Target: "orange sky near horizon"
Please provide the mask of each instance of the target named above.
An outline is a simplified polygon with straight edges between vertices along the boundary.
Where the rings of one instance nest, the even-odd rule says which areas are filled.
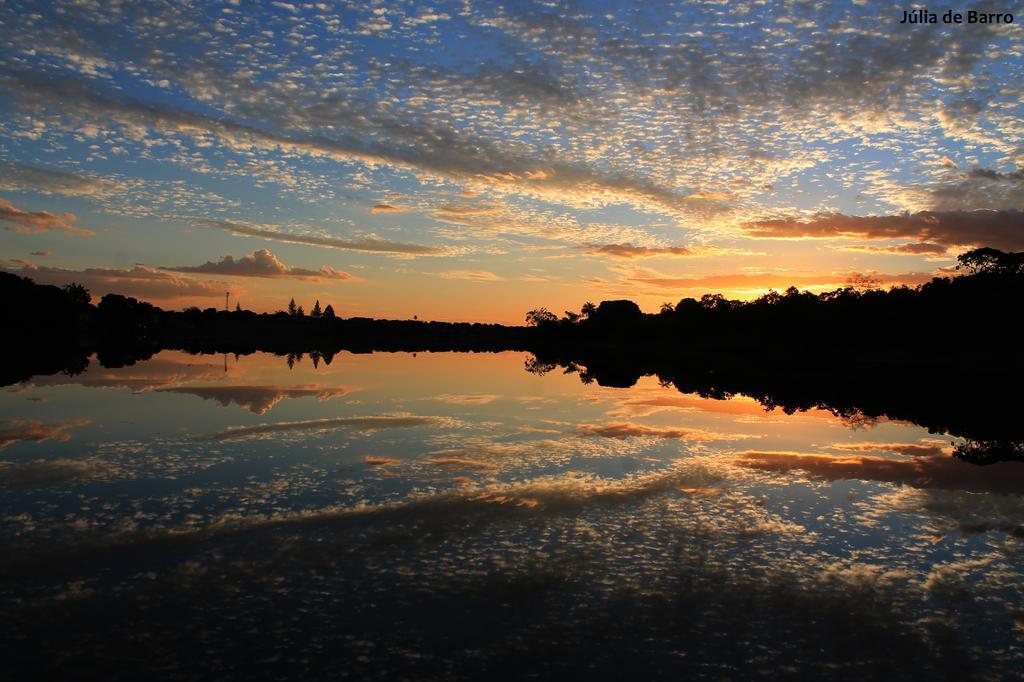
[[[866,2],[602,3],[378,3],[373,8],[333,2],[263,4],[243,10],[233,2],[156,6],[141,14],[124,5],[96,8],[59,0],[22,12],[15,2],[0,6],[0,268],[48,284],[82,283],[95,295],[120,292],[169,309],[223,307],[225,291],[248,310],[283,310],[292,297],[309,311],[317,299],[341,315],[521,324],[528,309],[578,310],[584,302],[629,298],[651,313],[667,302],[714,292],[742,300],[791,286],[818,292],[858,282],[916,285],[954,268],[957,254],[978,246],[1024,251],[1024,119],[1022,107],[1024,37],[1018,25],[901,25],[902,11]]]

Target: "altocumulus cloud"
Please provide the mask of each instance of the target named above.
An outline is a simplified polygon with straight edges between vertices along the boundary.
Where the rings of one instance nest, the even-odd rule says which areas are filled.
[[[698,245],[693,247],[684,245],[666,246],[656,246],[636,245],[629,243],[614,243],[612,244],[586,244],[582,245],[585,255],[629,260],[634,259],[668,257],[703,257],[721,255],[753,255],[748,251]]]
[[[360,431],[375,431],[384,429],[405,428],[428,426],[449,426],[455,424],[454,420],[431,416],[399,415],[378,416],[348,417],[270,423],[250,426],[230,427],[221,432],[194,438],[196,442],[216,441],[294,431],[318,431],[332,429],[350,429]]]
[[[0,163],[0,189],[9,190],[31,191],[40,193],[90,197],[106,194],[116,188],[117,184],[113,181],[82,174],[55,169],[38,167],[15,163]]]
[[[186,218],[193,224],[204,227],[219,228],[236,235],[258,237],[271,240],[346,250],[409,256],[428,255],[447,255],[450,251],[442,247],[391,241],[374,237],[361,237],[348,239],[329,236],[298,234],[285,232],[274,226],[259,225],[240,221],[220,219],[200,219]]]
[[[439,277],[446,279],[454,279],[476,281],[502,281],[503,278],[491,272],[482,270],[450,270],[437,273]]]
[[[222,256],[218,262],[209,261],[199,266],[162,267],[161,270],[188,273],[212,274],[245,277],[282,278],[318,281],[322,279],[347,280],[353,276],[325,265],[318,270],[287,266],[267,249],[256,250],[251,256],[246,256],[236,259],[230,255]]]
[[[834,213],[819,214],[807,219],[787,217],[749,222],[742,227],[748,236],[758,238],[781,238],[785,239],[816,238],[913,239],[920,243],[947,245],[985,245],[1008,250],[1024,249],[1024,212],[1017,210],[974,210],[970,211],[924,211],[891,216],[857,216]]]
[[[691,256],[696,255],[694,251],[685,246],[650,247],[646,246],[635,246],[628,243],[623,244],[586,245],[586,255],[601,256],[624,259],[646,258],[664,256]]]
[[[694,428],[674,428],[650,426],[628,422],[613,422],[605,424],[579,424],[579,431],[580,435],[618,439],[624,439],[634,437],[650,437],[696,441],[728,439],[740,439],[749,437],[741,434],[722,434]]]
[[[455,180],[484,183],[517,192],[549,197],[572,204],[594,205],[625,200],[670,209],[722,210],[706,202],[682,196],[655,181],[624,172],[608,172],[558,159],[538,159],[535,155],[514,153],[492,140],[439,126],[431,126],[408,120],[377,120],[369,127],[358,122],[365,119],[350,111],[338,111],[337,117],[354,125],[343,135],[332,137],[280,130],[270,132],[260,127],[123,97],[94,87],[91,83],[62,76],[45,79],[33,72],[8,68],[0,77],[0,87],[12,94],[20,107],[61,105],[66,112],[84,120],[105,119],[127,129],[146,129],[167,134],[212,135],[231,148],[249,147],[286,150],[291,153],[418,170]],[[366,134],[383,133],[381,141],[367,142]],[[308,127],[315,127],[320,121],[306,120]]]

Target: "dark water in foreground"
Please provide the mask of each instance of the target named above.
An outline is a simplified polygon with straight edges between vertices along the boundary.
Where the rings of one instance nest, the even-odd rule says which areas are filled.
[[[0,617],[0,677],[12,679],[410,678],[534,677],[747,679],[751,677],[1005,679],[1024,672],[1024,463],[973,466],[950,456],[957,440],[908,423],[837,417],[823,410],[784,415],[741,396],[723,402],[684,394],[648,378],[629,390],[582,384],[574,375],[524,373],[524,354],[342,354],[329,367],[264,355],[232,358],[165,353],[122,370],[93,367],[79,376],[40,377],[0,392]]]

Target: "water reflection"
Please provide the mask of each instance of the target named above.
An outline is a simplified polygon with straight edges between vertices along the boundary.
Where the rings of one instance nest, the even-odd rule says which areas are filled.
[[[585,675],[592,677],[920,676],[1002,678],[1019,672],[1024,618],[1021,601],[1024,465],[1007,461],[978,467],[952,456],[965,440],[890,417],[816,407],[787,414],[741,394],[722,401],[682,392],[664,377],[640,377],[627,389],[580,382],[575,374],[523,372],[523,354],[339,354],[329,363],[262,355],[225,358],[166,352],[132,366],[31,379],[0,393],[0,513],[3,518],[0,601],[7,624],[0,669],[38,676],[131,678],[156,668],[165,677],[437,677]]]

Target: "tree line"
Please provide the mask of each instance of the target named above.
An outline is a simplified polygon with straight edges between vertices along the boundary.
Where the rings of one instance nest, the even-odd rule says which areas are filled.
[[[830,347],[892,348],[897,347],[980,347],[987,343],[1006,348],[1016,336],[1011,333],[1024,311],[1024,252],[1010,253],[987,247],[972,250],[958,256],[957,275],[937,277],[916,287],[902,285],[883,290],[858,282],[817,294],[791,287],[782,292],[772,290],[750,301],[732,300],[717,292],[664,303],[657,313],[645,314],[636,303],[626,300],[604,301],[597,305],[587,301],[578,312],[567,310],[562,318],[544,307],[526,313],[526,324],[550,339],[560,338],[563,344],[612,343],[621,346],[670,344],[682,348],[789,348],[825,351]]]

